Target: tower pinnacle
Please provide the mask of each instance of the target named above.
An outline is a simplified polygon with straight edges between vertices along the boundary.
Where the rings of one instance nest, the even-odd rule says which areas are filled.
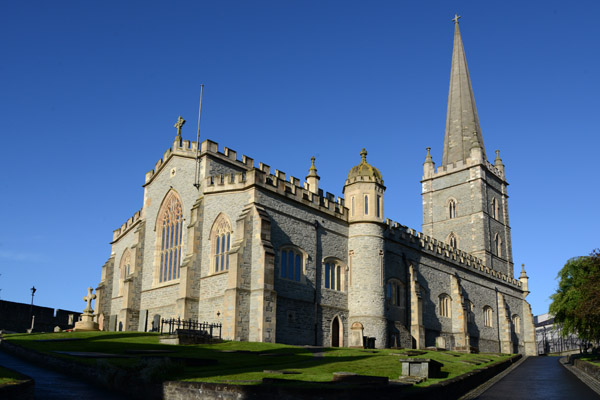
[[[471,149],[475,147],[481,149],[482,159],[486,159],[485,150],[474,97],[467,65],[466,58],[458,22],[460,16],[456,15],[453,19],[455,26],[454,40],[449,91],[442,166],[448,165],[461,160],[465,160],[470,157]]]

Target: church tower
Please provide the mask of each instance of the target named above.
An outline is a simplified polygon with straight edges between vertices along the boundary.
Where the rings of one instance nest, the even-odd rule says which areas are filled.
[[[387,348],[387,322],[385,315],[384,267],[385,263],[384,256],[385,245],[384,232],[384,194],[385,188],[382,176],[378,169],[368,164],[366,159],[367,153],[363,148],[361,152],[361,162],[350,170],[344,188],[344,194],[349,210],[349,237],[348,241],[349,259],[348,296],[349,326],[365,329],[356,343],[351,340],[350,346],[362,346],[362,336],[375,337],[377,348]]]
[[[424,174],[422,182],[423,214],[423,233],[483,259],[486,265],[513,277],[513,263],[507,199],[507,183],[504,173],[504,166],[497,150],[494,164],[488,162],[477,112],[458,21],[459,16],[454,16],[455,29],[442,164],[436,169],[428,148],[424,166]]]

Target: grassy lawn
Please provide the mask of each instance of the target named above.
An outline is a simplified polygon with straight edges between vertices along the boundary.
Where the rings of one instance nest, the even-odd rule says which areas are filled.
[[[78,332],[76,333],[22,334],[5,335],[5,339],[12,343],[80,363],[100,367],[107,363],[132,371],[150,381],[171,380],[182,380],[244,384],[260,384],[263,378],[274,378],[321,382],[330,382],[333,373],[342,371],[397,379],[401,373],[399,358],[410,358],[400,349],[370,350],[339,348],[311,348],[278,344],[246,342],[226,342],[208,345],[182,345],[178,346],[158,344],[158,334],[126,332]],[[498,354],[468,354],[446,351],[441,352],[431,351],[414,357],[435,359],[443,364],[442,371],[446,377],[438,379],[429,379],[417,386],[424,386],[457,376],[510,357]],[[127,356],[127,358],[86,358],[56,353],[56,351],[81,352],[100,352]],[[292,374],[270,373],[264,370],[293,372]]]
[[[585,355],[580,358],[580,359],[591,363],[596,365],[600,366],[600,357],[595,355]]]
[[[5,368],[1,366],[0,367],[0,386],[15,384],[19,383],[27,379],[27,378],[14,371]]]

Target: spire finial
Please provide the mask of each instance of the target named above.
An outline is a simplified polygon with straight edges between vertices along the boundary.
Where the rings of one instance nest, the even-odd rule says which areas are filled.
[[[362,163],[366,163],[367,162],[366,160],[367,152],[365,148],[363,148],[360,153],[361,157],[361,161]]]
[[[462,17],[458,15],[456,13],[454,17],[452,20],[452,22],[453,20],[455,24],[458,24],[458,20]]]
[[[313,155],[311,158],[311,167],[309,169],[309,173],[316,173],[317,169],[316,170],[315,161],[316,159]]]
[[[426,150],[427,152],[425,161],[426,163],[431,162],[433,162],[432,158],[430,153],[431,147],[427,147]]]
[[[181,138],[181,130],[186,121],[180,116],[179,116],[177,121],[175,125],[173,126],[177,128],[177,137]]]

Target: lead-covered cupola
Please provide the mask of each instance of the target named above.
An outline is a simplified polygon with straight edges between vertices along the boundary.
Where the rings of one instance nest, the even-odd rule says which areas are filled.
[[[367,162],[367,151],[363,148],[360,153],[361,157],[360,163],[350,169],[343,191],[345,196],[346,205],[349,209],[349,222],[384,222],[384,196],[385,188],[382,176],[379,170]]]

